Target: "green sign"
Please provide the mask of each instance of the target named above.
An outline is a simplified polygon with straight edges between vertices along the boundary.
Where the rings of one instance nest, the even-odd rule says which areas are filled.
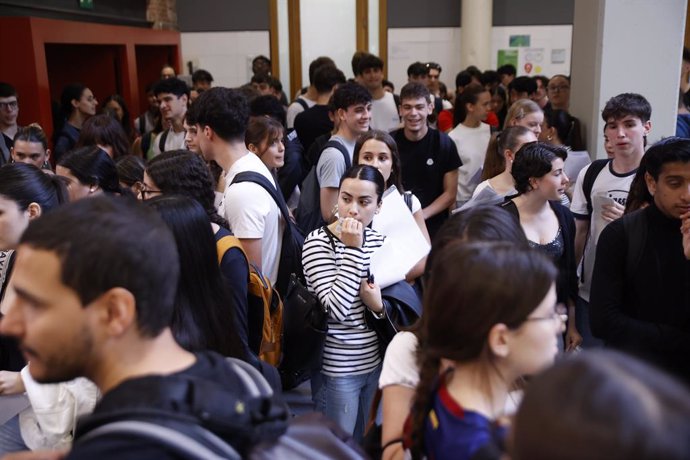
[[[506,64],[511,64],[517,68],[518,62],[518,50],[512,49],[501,49],[503,50],[498,50],[497,65],[499,67]]]
[[[94,4],[93,0],[79,0],[79,4],[80,8],[85,9],[92,9],[94,8]]]

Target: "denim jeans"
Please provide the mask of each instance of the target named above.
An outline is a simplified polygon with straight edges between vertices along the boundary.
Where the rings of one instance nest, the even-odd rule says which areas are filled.
[[[21,436],[19,424],[19,415],[16,415],[4,424],[0,426],[0,456],[13,452],[28,450],[28,447],[25,445]]]
[[[333,377],[322,374],[322,391],[324,407],[324,414],[339,424],[347,433],[352,433],[356,441],[361,442],[363,438],[363,434],[372,401],[376,391],[381,370],[381,364],[375,370],[365,374]]]
[[[576,304],[576,324],[578,331],[583,338],[582,347],[586,349],[597,348],[601,348],[604,344],[602,340],[597,338],[592,335],[589,317],[589,302],[578,296]]]

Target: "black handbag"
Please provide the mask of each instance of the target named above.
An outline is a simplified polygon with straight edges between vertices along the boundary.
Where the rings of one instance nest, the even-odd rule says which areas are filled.
[[[325,341],[328,331],[328,309],[322,305],[315,294],[311,293],[295,274],[291,274],[283,304],[283,356],[278,368],[281,378],[283,389],[288,390],[296,387],[301,383],[309,379],[312,373],[320,370]]]
[[[422,303],[420,297],[412,286],[403,280],[385,288],[381,291],[383,303],[385,311],[385,316],[381,319],[375,318],[371,313],[367,313],[366,320],[369,327],[375,331],[379,340],[379,345],[382,357],[391,340],[400,330],[411,326],[421,317],[422,311]]]

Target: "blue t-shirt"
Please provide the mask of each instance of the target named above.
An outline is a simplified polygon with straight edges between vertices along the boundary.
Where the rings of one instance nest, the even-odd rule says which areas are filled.
[[[424,444],[428,460],[469,460],[481,449],[492,444],[496,446],[503,443],[506,437],[507,431],[505,427],[501,427],[479,413],[463,409],[451,396],[447,389],[446,384],[442,382],[434,396],[433,406],[426,418],[424,438]]]

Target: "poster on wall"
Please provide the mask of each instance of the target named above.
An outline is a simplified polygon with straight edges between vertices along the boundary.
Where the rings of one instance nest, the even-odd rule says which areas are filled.
[[[521,35],[510,35],[509,40],[509,47],[529,47],[531,42],[531,36],[527,34]]]
[[[518,50],[512,49],[501,49],[503,50],[498,50],[497,65],[499,67],[507,64],[511,64],[517,68],[518,64]]]
[[[544,56],[545,53],[543,48],[524,48],[520,50],[520,64],[526,75],[538,75],[543,72]]]

